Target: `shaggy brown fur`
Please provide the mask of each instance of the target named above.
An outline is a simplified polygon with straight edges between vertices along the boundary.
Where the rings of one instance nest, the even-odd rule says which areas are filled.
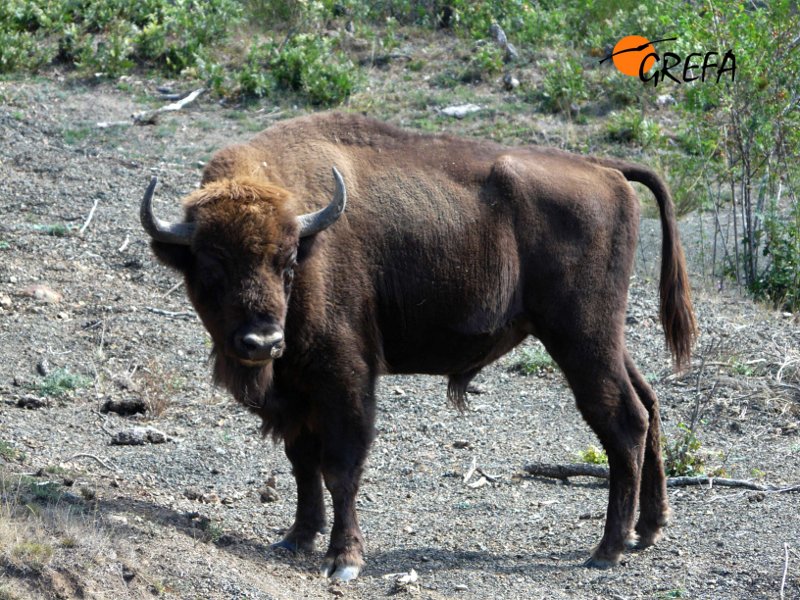
[[[609,457],[611,480],[605,533],[590,562],[601,567],[617,562],[625,543],[638,535],[640,545],[654,544],[669,514],[660,449],[658,401],[625,349],[624,321],[639,220],[639,203],[626,178],[649,186],[660,205],[662,226],[661,319],[677,365],[687,365],[695,329],[684,262],[669,192],[659,177],[646,168],[610,159],[594,159],[536,147],[508,148],[493,143],[411,133],[356,115],[322,114],[281,122],[247,142],[219,151],[205,169],[203,188],[186,199],[186,220],[197,224],[190,247],[154,242],[156,256],[185,274],[187,292],[214,340],[214,378],[263,419],[264,432],[283,439],[298,486],[297,519],[280,546],[308,550],[324,523],[323,480],[333,498],[334,520],[324,566],[328,575],[348,579],[362,566],[363,541],[355,513],[355,496],[373,433],[375,379],[381,373],[429,373],[449,376],[448,396],[460,407],[471,378],[531,334],[539,338],[563,371],[575,395],[579,410],[598,436]],[[336,223],[316,235],[300,239],[295,216],[321,208],[331,196],[330,167],[341,171],[348,191],[348,207]],[[247,331],[285,331],[285,353],[277,360],[256,364],[245,360],[235,342]]]

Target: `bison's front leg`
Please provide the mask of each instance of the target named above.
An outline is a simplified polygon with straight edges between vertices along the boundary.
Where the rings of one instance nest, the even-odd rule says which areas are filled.
[[[294,438],[285,440],[285,452],[291,463],[297,487],[297,504],[295,521],[282,541],[274,544],[274,548],[282,548],[295,552],[311,552],[314,548],[314,543],[317,533],[323,530],[325,523],[325,512],[323,498],[321,468],[321,444],[318,436],[305,430]]]
[[[356,497],[366,457],[373,438],[374,422],[374,400],[371,392],[334,407],[325,417],[322,460],[322,471],[325,484],[332,497],[334,517],[329,548],[326,554],[321,571],[323,575],[343,581],[349,581],[357,577],[363,565],[364,538],[358,524],[355,506]]]

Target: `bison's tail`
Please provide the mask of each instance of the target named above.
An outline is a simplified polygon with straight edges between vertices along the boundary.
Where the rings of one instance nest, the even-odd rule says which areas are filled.
[[[653,171],[645,167],[613,159],[599,159],[600,164],[617,169],[630,181],[641,183],[650,189],[658,203],[662,228],[662,257],[660,283],[660,316],[669,348],[678,369],[682,369],[689,364],[693,342],[698,330],[692,306],[684,253],[679,239],[673,203],[669,189],[663,180]]]

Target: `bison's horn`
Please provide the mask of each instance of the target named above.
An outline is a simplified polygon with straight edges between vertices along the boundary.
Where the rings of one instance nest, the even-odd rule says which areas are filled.
[[[342,176],[334,166],[332,170],[335,182],[335,190],[333,199],[326,207],[318,211],[300,216],[297,218],[300,229],[300,237],[306,237],[317,233],[325,229],[334,223],[340,216],[345,208],[347,197],[346,188]]]
[[[157,177],[153,176],[141,202],[140,211],[140,218],[142,225],[145,230],[153,240],[166,243],[182,245],[189,245],[194,231],[195,225],[191,223],[171,223],[162,220],[154,216],[152,212],[152,201],[157,181]]]

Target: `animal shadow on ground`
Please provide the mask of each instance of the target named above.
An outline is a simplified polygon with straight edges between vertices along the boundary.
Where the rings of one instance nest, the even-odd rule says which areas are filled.
[[[450,569],[463,569],[500,574],[529,574],[533,571],[544,572],[566,571],[581,566],[586,557],[585,548],[577,548],[573,550],[535,552],[523,550],[513,555],[493,553],[489,551],[456,550],[433,547],[418,547],[383,551],[369,552],[370,566],[366,574],[378,577],[407,570],[409,565],[415,565],[415,569],[422,574],[429,572],[441,572]],[[324,539],[320,536],[316,551],[311,554],[294,554],[285,550],[272,548],[269,540],[256,540],[239,532],[229,532],[216,536],[210,536],[206,523],[197,513],[176,511],[147,501],[120,498],[99,500],[96,504],[97,510],[104,514],[131,514],[163,527],[172,528],[181,534],[213,544],[221,551],[231,554],[240,559],[255,562],[275,562],[304,571],[316,572],[324,553]],[[130,525],[119,525],[120,529],[134,534],[136,528]]]

